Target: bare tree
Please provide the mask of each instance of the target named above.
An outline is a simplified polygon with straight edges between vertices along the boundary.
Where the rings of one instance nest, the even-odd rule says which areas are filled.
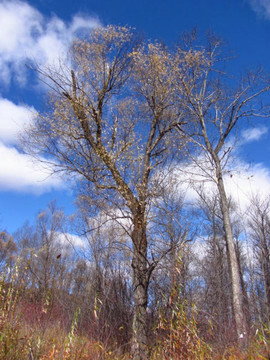
[[[170,59],[166,49],[157,43],[139,45],[130,29],[109,26],[93,30],[87,40],[75,40],[70,53],[70,67],[66,64],[57,69],[39,69],[44,81],[49,83],[52,89],[49,111],[45,114],[39,114],[25,136],[25,142],[28,146],[28,150],[35,156],[45,158],[45,162],[51,162],[55,171],[62,171],[76,177],[81,183],[82,194],[102,204],[106,203],[118,209],[127,209],[132,223],[131,239],[133,246],[132,260],[134,307],[132,351],[133,359],[147,359],[147,308],[149,279],[158,259],[150,260],[148,256],[147,221],[149,204],[157,192],[159,183],[153,175],[172,156],[173,140],[170,134],[173,128],[183,125],[182,114],[177,111],[172,91],[173,84]]]
[[[221,205],[222,217],[228,251],[232,281],[233,311],[238,339],[242,343],[248,332],[244,309],[243,293],[241,287],[241,280],[232,228],[228,198],[224,183],[224,176],[229,155],[231,151],[230,136],[238,123],[254,116],[269,116],[259,99],[263,101],[263,95],[269,91],[270,85],[262,72],[250,73],[240,81],[238,87],[235,87],[233,80],[227,76],[224,71],[226,56],[221,54],[221,41],[212,37],[206,47],[196,46],[196,36],[187,37],[186,47],[178,47],[175,57],[177,80],[176,86],[182,103],[186,103],[186,116],[193,121],[194,126],[191,137],[193,145],[193,152],[197,148],[196,157],[193,158],[205,177],[212,180],[217,186]],[[179,133],[182,134],[182,130],[179,126]]]
[[[83,250],[82,258],[85,259],[83,263],[81,259],[77,268],[77,275],[79,269],[79,275],[75,279],[75,290],[80,302],[80,308],[87,313],[91,307],[95,315],[94,320],[95,329],[93,336],[103,341],[104,344],[110,343],[111,347],[115,345],[113,342],[117,343],[119,347],[118,351],[122,351],[126,350],[129,342],[132,328],[132,323],[131,319],[132,311],[132,276],[130,266],[130,262],[132,254],[130,239],[127,233],[119,223],[122,219],[116,214],[113,218],[113,209],[108,213],[101,211],[94,217],[89,217],[90,211],[85,203],[80,209],[78,231],[82,232],[84,237],[86,246]]]
[[[215,332],[220,343],[224,345],[226,341],[225,336],[226,332],[231,332],[231,312],[232,298],[230,277],[224,232],[222,224],[222,217],[220,209],[220,204],[218,195],[214,193],[205,193],[202,189],[198,192],[200,196],[198,203],[201,213],[201,221],[200,232],[205,240],[205,250],[206,254],[200,262],[201,269],[200,274],[204,279],[205,285],[204,297],[201,299],[204,303],[203,309],[214,317],[214,327],[217,331]]]
[[[10,235],[5,231],[1,231],[0,234],[0,270],[1,272],[3,268],[7,266],[11,267],[16,257],[17,247],[12,236]]]
[[[254,250],[257,257],[258,261],[260,267],[263,280],[264,288],[264,305],[262,311],[262,315],[263,321],[269,322],[270,314],[270,201],[269,197],[265,199],[261,199],[258,197],[252,198],[252,204],[249,210],[249,224],[254,244]]]
[[[191,215],[191,210],[185,200],[185,194],[180,190],[178,180],[172,175],[166,182],[160,191],[160,195],[156,201],[154,212],[152,215],[152,224],[151,233],[154,240],[153,247],[156,248],[155,252],[159,252],[164,257],[157,270],[161,276],[157,276],[158,287],[163,283],[168,288],[163,287],[163,295],[167,294],[167,297],[164,297],[167,304],[186,300],[186,293],[188,277],[187,271],[188,267],[188,260],[186,243],[192,241],[195,237],[196,230],[194,224],[190,221]],[[169,252],[165,252],[169,249]]]
[[[70,256],[67,250],[68,244],[65,238],[64,231],[64,213],[56,207],[56,205],[53,201],[49,206],[38,214],[34,226],[30,226],[26,224],[16,232],[15,237],[20,249],[20,256],[22,261],[28,272],[27,286],[37,295],[38,300],[46,299],[49,293],[53,296],[59,291],[68,293],[70,289],[69,274],[66,267],[67,260]]]

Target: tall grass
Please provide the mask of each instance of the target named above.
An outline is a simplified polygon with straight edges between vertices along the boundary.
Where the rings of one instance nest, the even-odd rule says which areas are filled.
[[[211,347],[202,340],[198,334],[198,331],[196,319],[196,311],[193,305],[190,310],[185,302],[181,303],[176,302],[170,312],[169,318],[165,317],[162,311],[160,312],[158,325],[156,329],[157,339],[157,344],[154,349],[152,358],[156,360],[160,359],[169,360],[173,359],[180,360],[185,360],[200,359],[210,360],[213,356]]]
[[[23,286],[22,273],[25,270],[19,266],[19,261],[13,269],[9,269],[6,273],[1,275],[0,280],[0,360],[83,360],[116,359],[115,352],[107,348],[100,342],[79,334],[77,331],[80,312],[79,308],[75,311],[69,331],[66,331],[59,321],[51,316],[51,299],[48,294],[41,305],[35,308],[25,299],[25,290]],[[28,314],[32,312],[32,318],[29,323],[24,313]],[[39,313],[37,317],[33,315],[34,312]],[[30,312],[25,308],[30,306]],[[117,356],[118,360],[121,357]]]
[[[81,314],[79,308],[75,311],[70,328],[66,330],[57,319],[53,318],[53,313],[49,311],[52,305],[50,296],[45,297],[41,307],[39,321],[28,322],[25,316],[26,307],[25,292],[22,273],[24,270],[18,262],[13,269],[0,277],[0,360],[7,360],[117,360],[125,360],[130,359],[130,353],[120,354],[121,343],[111,347],[80,333],[78,326]],[[154,360],[213,360],[270,360],[270,330],[265,326],[258,328],[251,339],[249,349],[241,350],[236,346],[226,347],[222,353],[215,352],[215,346],[210,347],[199,335],[196,309],[183,302],[174,304],[170,311],[170,316],[165,316],[164,312],[160,311],[157,325],[154,331],[156,342],[149,350],[149,359]],[[99,316],[95,308],[94,316]]]

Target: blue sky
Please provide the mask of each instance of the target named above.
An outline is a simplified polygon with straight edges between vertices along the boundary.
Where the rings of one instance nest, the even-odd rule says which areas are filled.
[[[77,32],[81,30],[90,31],[95,26],[111,24],[132,26],[149,38],[162,40],[172,45],[183,31],[190,31],[196,26],[200,35],[210,29],[224,39],[236,57],[232,59],[231,68],[235,73],[262,65],[270,74],[270,0],[199,0],[193,1],[173,0],[82,0],[78,3],[73,0],[60,1],[46,0],[26,1],[0,0],[0,175],[0,228],[13,232],[27,220],[33,221],[38,211],[44,208],[51,200],[56,199],[59,206],[64,207],[68,214],[75,210],[73,192],[61,178],[48,176],[48,170],[32,163],[28,156],[19,152],[17,136],[24,125],[30,122],[36,110],[41,109],[46,97],[46,90],[36,77],[27,70],[26,65],[32,58],[41,65],[52,64],[59,56],[63,55]],[[270,193],[269,123],[259,121],[248,125],[241,134],[241,145],[235,157],[235,167],[242,170],[242,174],[233,179],[234,183],[227,182],[228,188],[238,196],[239,201],[245,202],[246,191],[252,188],[252,192]],[[252,174],[252,183],[249,181]]]

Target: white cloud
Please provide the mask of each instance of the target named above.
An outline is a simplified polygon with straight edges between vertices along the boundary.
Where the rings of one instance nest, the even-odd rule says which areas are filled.
[[[230,194],[236,203],[239,204],[240,208],[243,212],[247,209],[250,203],[252,196],[259,193],[262,197],[270,195],[270,169],[266,167],[261,164],[254,164],[253,166],[249,166],[245,163],[238,160],[236,163],[231,175],[226,175],[225,180],[225,185],[229,194]]]
[[[22,105],[17,105],[6,99],[0,98],[0,190],[10,190],[40,193],[63,187],[63,182],[59,176],[50,176],[51,172],[49,168],[44,168],[43,166],[35,164],[28,155],[21,153],[15,147],[18,141],[18,135],[23,128],[31,122],[35,112],[35,108],[28,108]]]
[[[268,0],[249,0],[250,5],[254,12],[256,12],[256,14],[265,18],[270,19],[270,1]]]
[[[58,232],[60,233],[56,233],[57,242],[60,246],[65,247],[70,247],[70,246],[74,247],[78,249],[85,249],[87,245],[87,244],[86,240],[76,235],[68,233],[62,233]]]
[[[112,208],[107,208],[99,212],[98,217],[89,217],[88,222],[88,227],[91,229],[99,229],[99,230],[104,238],[108,238],[108,234],[114,231],[115,240],[116,241],[120,240],[118,238],[124,239],[127,233],[131,233],[133,226],[131,219],[131,215],[127,209],[119,209],[111,207]]]
[[[263,135],[267,134],[268,130],[267,127],[258,127],[254,128],[251,128],[247,129],[242,132],[242,140],[241,144],[254,141],[258,141]]]
[[[74,37],[81,31],[88,32],[94,27],[99,25],[99,21],[95,18],[90,17],[74,16],[70,23],[66,23],[58,17],[45,18],[40,12],[25,2],[24,1],[1,1],[0,6],[0,65],[1,69],[0,82],[9,83],[13,74],[20,84],[24,85],[26,81],[26,68],[25,64],[31,59],[41,65],[46,65],[54,63],[59,57],[65,54],[69,45]]]
[[[55,189],[63,188],[64,185],[62,179],[58,176],[50,176],[50,171],[49,169],[33,163],[28,155],[20,153],[16,148],[11,148],[6,146],[0,142],[0,190],[7,190],[29,192],[41,193]]]
[[[0,140],[5,144],[16,144],[18,141],[18,135],[22,129],[30,123],[36,111],[33,107],[29,108],[23,105],[17,105],[13,103],[7,99],[0,98]]]
[[[26,2],[18,0],[0,1],[0,83],[8,85],[12,79],[21,86],[25,85],[27,81],[27,69],[25,64],[32,60],[40,66],[46,66],[54,63],[65,54],[74,37],[80,32],[87,33],[94,27],[99,25],[99,21],[91,17],[75,15],[68,24],[56,16],[46,18],[36,9]],[[28,108],[20,104],[15,104],[8,100],[0,97],[0,190],[9,190],[33,192],[40,193],[65,186],[59,176],[50,176],[50,170],[33,163],[28,155],[20,153],[16,148],[19,132],[32,121],[35,111],[33,107]]]
[[[231,155],[230,167],[227,167],[228,172],[224,176],[224,180],[227,193],[238,204],[241,211],[245,212],[253,195],[258,194],[265,196],[270,195],[270,169],[261,164],[255,164],[251,166],[236,156]],[[174,175],[177,177],[180,182],[180,191],[184,191],[186,194],[186,199],[189,201],[194,202],[199,198],[196,191],[203,183],[204,190],[207,192],[216,192],[217,188],[213,171],[211,171],[211,166],[207,160],[202,161],[201,158],[198,163],[203,164],[200,168],[194,164],[184,164],[181,169],[181,171],[176,171]]]
[[[207,255],[208,248],[207,239],[209,238],[205,237],[206,238],[202,237],[196,239],[194,239],[196,240],[189,245],[191,250],[193,254],[196,258],[196,260],[202,261]]]

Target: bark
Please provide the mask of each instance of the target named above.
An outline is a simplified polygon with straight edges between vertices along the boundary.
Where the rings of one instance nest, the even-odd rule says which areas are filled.
[[[229,214],[229,207],[223,180],[221,167],[219,161],[215,160],[216,166],[217,184],[220,197],[222,216],[223,214],[223,223],[228,252],[229,263],[231,275],[232,291],[232,296],[233,310],[236,329],[237,336],[239,344],[246,345],[248,335],[246,318],[244,308],[244,301],[241,283],[240,269],[238,264],[237,253],[233,237],[232,227]]]
[[[227,326],[229,317],[229,312],[230,306],[229,306],[231,298],[230,293],[229,295],[224,293],[224,290],[227,286],[227,270],[223,259],[224,255],[223,249],[222,249],[216,234],[216,226],[214,216],[213,218],[214,236],[213,241],[214,239],[214,255],[215,265],[214,284],[216,291],[217,297],[216,301],[217,307],[218,331],[218,337],[222,343],[224,339],[224,334],[223,329]]]
[[[244,278],[243,271],[241,267],[240,252],[239,248],[237,248],[237,253],[238,265],[240,273],[240,278],[242,291],[243,297],[243,302],[245,317],[246,322],[247,330],[249,330],[252,323],[250,313],[250,309],[249,300],[245,283]]]
[[[138,218],[134,220],[134,227],[132,235],[133,247],[133,258],[132,262],[133,274],[134,300],[133,330],[132,347],[131,351],[133,360],[144,360],[148,359],[148,347],[147,324],[148,289],[150,273],[147,262],[147,248],[146,225],[142,215]]]
[[[267,244],[267,241],[265,232],[265,228],[266,227],[262,226],[262,230],[261,249],[262,263],[262,267],[264,282],[265,297],[266,311],[266,318],[268,322],[270,322],[269,318],[270,314],[270,264],[269,262],[270,256]]]

